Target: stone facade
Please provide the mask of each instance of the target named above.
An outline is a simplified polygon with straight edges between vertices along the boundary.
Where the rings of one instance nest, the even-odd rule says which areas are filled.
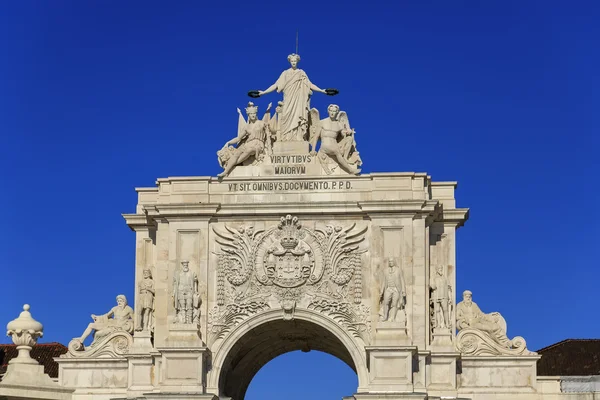
[[[456,208],[454,202],[455,182],[434,182],[423,173],[384,173],[356,176],[269,176],[265,165],[259,177],[231,177],[220,180],[208,177],[159,179],[156,189],[139,189],[138,213],[123,216],[137,235],[136,275],[141,279],[144,270],[150,268],[155,279],[154,346],[147,355],[157,361],[155,388],[173,390],[179,384],[186,388],[240,399],[254,372],[278,354],[306,346],[335,354],[358,371],[360,393],[376,392],[397,393],[431,391],[440,395],[457,395],[456,364],[460,357],[453,344],[455,338],[449,326],[444,341],[436,342],[431,322],[430,284],[431,265],[444,265],[449,286],[455,287],[454,233],[467,219],[469,210]],[[186,259],[205,289],[200,309],[199,325],[182,333],[172,301],[173,291],[171,283],[181,261]],[[395,318],[383,321],[380,314],[387,293],[385,278],[391,260],[405,283],[395,299],[401,304]],[[277,327],[279,345],[241,360],[235,358],[240,346],[261,349],[254,330],[261,331],[261,325]],[[302,321],[306,328],[301,332],[286,332],[285,321]],[[329,333],[328,343],[318,343],[309,333],[319,329]],[[170,371],[170,365],[180,367],[184,364],[189,378]],[[265,335],[265,343],[273,344],[273,338]],[[235,376],[245,376],[248,382],[242,383]],[[454,308],[455,301],[452,297],[449,307]]]

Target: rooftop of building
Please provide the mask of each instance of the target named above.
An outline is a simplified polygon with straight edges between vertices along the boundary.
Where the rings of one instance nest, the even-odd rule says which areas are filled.
[[[583,376],[600,375],[600,339],[567,339],[536,351],[543,357],[537,362],[537,374],[540,376]]]
[[[41,343],[34,346],[30,354],[33,359],[37,360],[40,364],[44,366],[44,372],[52,378],[57,378],[59,369],[58,365],[54,360],[54,358],[66,353],[69,350],[63,345],[56,342],[52,342],[50,343]],[[0,344],[0,376],[5,373],[10,360],[18,356],[17,346],[13,344]]]

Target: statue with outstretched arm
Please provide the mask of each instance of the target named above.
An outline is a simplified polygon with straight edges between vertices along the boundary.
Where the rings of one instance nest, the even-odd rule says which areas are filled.
[[[283,104],[278,123],[282,141],[304,141],[307,130],[310,95],[314,92],[316,92],[332,95],[339,93],[334,89],[321,89],[310,81],[306,73],[302,69],[296,68],[301,56],[297,54],[292,54],[287,57],[291,67],[281,73],[276,82],[264,91],[252,91],[248,93],[253,97],[258,97],[272,92],[276,90],[279,93],[283,92]]]

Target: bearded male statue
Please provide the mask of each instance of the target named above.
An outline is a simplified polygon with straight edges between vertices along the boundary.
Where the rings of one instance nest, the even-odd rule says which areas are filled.
[[[484,314],[480,309],[476,303],[472,301],[472,292],[466,289],[463,293],[463,301],[457,304],[456,312],[457,328],[460,331],[468,328],[482,331],[486,333],[495,341],[502,346],[508,348],[512,348],[512,341],[506,336],[506,322],[499,312],[495,312],[488,314]]]

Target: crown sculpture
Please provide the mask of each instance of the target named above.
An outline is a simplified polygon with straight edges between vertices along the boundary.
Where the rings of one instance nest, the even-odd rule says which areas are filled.
[[[295,173],[306,174],[306,168],[317,175],[326,174],[359,174],[362,161],[356,148],[355,130],[350,128],[347,112],[341,111],[338,105],[332,104],[327,108],[328,118],[320,119],[319,111],[315,108],[310,109],[310,100],[313,93],[317,92],[332,96],[339,93],[337,89],[321,89],[310,81],[306,73],[297,67],[301,57],[297,54],[292,54],[287,57],[291,67],[283,72],[274,84],[264,91],[254,90],[248,93],[250,97],[257,98],[275,91],[279,93],[283,92],[283,101],[279,101],[273,117],[270,112],[272,103],[269,104],[262,120],[257,119],[258,108],[253,102],[249,102],[246,110],[247,120],[243,116],[241,110],[237,110],[239,115],[237,136],[227,142],[217,153],[219,163],[224,170],[218,177],[228,176],[236,166],[265,166],[257,170],[258,174],[273,175]],[[284,168],[276,165],[296,161],[298,165]],[[317,144],[320,140],[320,145],[317,152]],[[254,177],[257,173],[251,172]]]

